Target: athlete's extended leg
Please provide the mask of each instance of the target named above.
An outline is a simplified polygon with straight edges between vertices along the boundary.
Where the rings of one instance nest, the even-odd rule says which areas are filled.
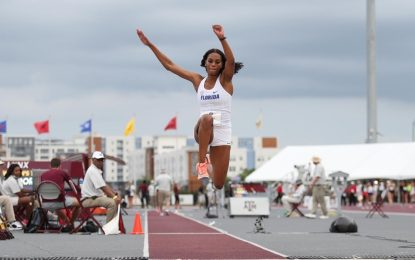
[[[231,146],[229,145],[226,145],[222,146],[211,146],[210,149],[210,159],[212,164],[213,172],[213,183],[216,189],[222,189],[226,180],[229,165],[230,153]]]

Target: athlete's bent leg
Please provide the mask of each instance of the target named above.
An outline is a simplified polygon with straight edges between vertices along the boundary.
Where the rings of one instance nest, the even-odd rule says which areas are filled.
[[[206,156],[209,144],[213,139],[213,120],[212,116],[208,115],[203,115],[198,121],[195,127],[195,139],[199,144],[199,157],[198,162],[196,165],[196,170],[198,178],[201,182],[203,186],[207,185],[209,181],[208,164],[209,164],[206,158]]]
[[[213,120],[212,116],[208,115],[203,115],[198,121],[195,127],[194,136],[196,141],[199,145],[199,158],[198,158],[200,163],[204,163],[205,161],[208,148],[209,145],[213,139]]]

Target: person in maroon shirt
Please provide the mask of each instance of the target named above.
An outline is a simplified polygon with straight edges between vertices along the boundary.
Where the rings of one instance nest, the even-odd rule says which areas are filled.
[[[149,195],[147,181],[145,180],[143,180],[139,187],[141,203],[141,207],[144,208],[144,207],[148,208],[149,204],[149,199],[150,201]]]
[[[51,161],[51,169],[43,173],[40,177],[41,182],[46,181],[51,181],[55,183],[63,190],[65,190],[65,182],[69,184],[72,180],[70,176],[66,172],[61,169],[61,160],[58,158],[53,158]],[[65,205],[69,208],[73,208],[71,219],[65,214],[64,209],[57,209],[56,213],[59,217],[66,225],[62,228],[62,232],[70,232],[74,227],[74,222],[78,216],[80,211],[80,206],[77,199],[74,197],[66,195],[62,198],[62,194],[59,200],[65,200]],[[55,208],[53,207],[59,208],[62,204],[59,202],[52,202],[45,200],[43,200],[42,204],[46,204],[48,208]]]

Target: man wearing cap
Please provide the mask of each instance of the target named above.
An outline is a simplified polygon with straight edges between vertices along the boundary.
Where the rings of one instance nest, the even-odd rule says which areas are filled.
[[[95,151],[92,156],[92,163],[86,172],[83,184],[81,185],[82,205],[85,207],[95,207],[99,206],[107,209],[106,221],[107,223],[116,216],[117,212],[117,207],[120,203],[121,199],[106,183],[103,177],[103,169],[105,157],[103,153],[99,151]]]
[[[292,210],[292,204],[295,204],[300,203],[303,198],[304,194],[306,190],[304,185],[303,184],[301,179],[297,179],[295,183],[294,184],[294,192],[288,195],[284,195],[281,200],[286,211],[286,215],[288,216],[288,215]]]
[[[324,168],[321,164],[321,159],[315,156],[312,159],[313,164],[315,165],[313,174],[313,178],[309,186],[309,190],[312,191],[312,199],[313,201],[311,214],[306,214],[306,217],[312,218],[316,218],[316,213],[319,204],[324,215],[319,216],[322,219],[328,219],[328,214],[325,201],[325,189],[324,184],[325,186],[326,177]]]

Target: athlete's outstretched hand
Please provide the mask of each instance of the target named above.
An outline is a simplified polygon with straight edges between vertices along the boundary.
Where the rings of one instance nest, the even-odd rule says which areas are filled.
[[[142,30],[138,29],[136,31],[139,38],[144,45],[148,46],[150,43],[150,42],[146,36],[144,34]]]
[[[217,36],[219,39],[223,39],[225,37],[224,32],[224,30],[222,26],[220,25],[213,25],[212,27],[214,32]]]

